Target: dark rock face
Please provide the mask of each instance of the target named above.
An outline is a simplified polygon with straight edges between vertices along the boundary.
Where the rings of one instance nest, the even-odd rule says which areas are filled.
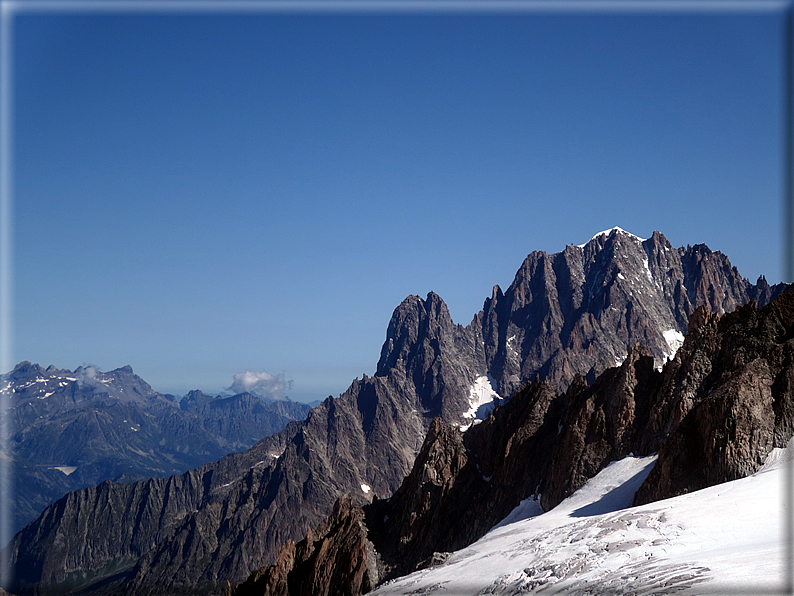
[[[487,420],[463,433],[434,419],[410,475],[388,501],[376,501],[364,507],[369,535],[377,552],[368,559],[383,562],[383,581],[431,565],[447,551],[460,549],[482,536],[524,498],[541,496],[544,509],[551,509],[610,463],[633,452],[641,456],[659,450],[658,461],[634,497],[637,504],[658,500],[747,476],[757,471],[773,447],[784,447],[794,433],[794,289],[759,310],[753,302],[721,317],[700,308],[691,318],[690,331],[682,348],[661,372],[655,369],[652,357],[641,346],[633,347],[620,367],[607,370],[589,386],[578,377],[563,395],[556,396],[547,383],[535,381],[522,387],[507,404],[497,408]],[[322,589],[335,591],[331,582]]]
[[[661,374],[654,369],[653,359],[643,347],[634,346],[620,367],[606,370],[590,387],[579,378],[569,388],[566,394],[565,416],[559,421],[560,432],[554,446],[548,475],[545,479],[541,504],[547,511],[583,485],[609,463],[636,451],[649,417],[651,392],[658,386]]]
[[[757,471],[772,447],[784,447],[794,431],[794,293],[788,292],[760,310],[753,301],[731,313],[719,318],[700,312],[693,319],[692,339],[664,372],[684,387],[680,392],[660,391],[660,397],[651,414],[654,430],[662,428],[664,440],[659,449],[659,460],[634,499],[637,504],[658,500],[746,476]],[[672,413],[672,425],[663,425],[659,422],[668,411]],[[654,441],[646,441],[649,447],[655,447]]]
[[[686,342],[660,373],[653,370],[649,357],[637,347],[618,370],[605,372],[591,387],[579,390],[573,384],[567,394],[567,409],[543,491],[542,505],[549,510],[610,462],[630,454],[647,455],[658,451],[659,459],[635,497],[635,504],[651,502],[747,476],[757,470],[773,447],[784,447],[794,433],[794,376],[794,291],[789,291],[761,309],[752,301],[729,314],[710,313],[702,306],[691,317]]]
[[[488,419],[462,433],[438,420],[433,422],[411,473],[397,492],[387,501],[378,501],[364,507],[371,539],[384,564],[384,579],[400,576],[432,564],[434,555],[463,548],[485,534],[524,499],[545,497],[554,505],[578,488],[610,462],[628,454],[637,444],[650,408],[647,395],[657,387],[661,375],[654,367],[654,360],[643,348],[634,347],[620,367],[608,369],[589,387],[581,377],[574,380],[565,394],[557,394],[548,382],[536,380],[522,386],[507,403],[497,408]]]
[[[456,504],[456,495],[468,491],[465,486],[472,478],[462,473],[467,467],[471,467],[460,430],[445,424],[438,418],[432,422],[413,469],[393,498],[388,501],[377,501],[368,507],[368,525],[373,531],[372,541],[382,544],[380,551],[388,565],[387,576],[400,575],[413,571],[432,553],[422,549],[416,550],[415,545],[440,545],[445,540],[446,521]],[[385,532],[401,536],[400,542],[383,540]]]
[[[350,498],[343,497],[337,500],[331,513],[315,531],[310,530],[305,539],[296,544],[290,541],[280,550],[276,565],[251,575],[247,581],[228,593],[234,596],[324,596],[331,594],[362,594],[374,588],[378,582],[378,569],[375,551],[367,538],[367,529],[363,522],[363,512],[360,506],[354,505]]]
[[[4,377],[3,395],[9,396],[12,434],[9,444],[3,451],[11,456],[16,486],[14,506],[16,526],[20,529],[42,512],[45,507],[68,492],[109,480],[129,481],[184,472],[232,452],[247,449],[265,436],[281,430],[289,421],[304,419],[309,409],[306,405],[288,401],[268,403],[250,393],[224,398],[216,398],[192,391],[180,405],[173,396],[157,393],[128,366],[104,373],[90,367],[69,371],[23,362]]]
[[[503,518],[512,500],[535,494],[549,461],[564,402],[555,397],[578,375],[590,379],[625,359],[632,345],[641,343],[658,366],[675,351],[698,299],[719,312],[745,302],[750,294],[773,297],[781,287],[757,287],[742,279],[724,256],[702,246],[675,250],[660,233],[645,241],[616,229],[554,255],[530,253],[505,293],[497,287],[468,327],[454,324],[443,301],[432,291],[425,300],[411,295],[393,313],[375,376],[356,380],[341,397],[324,401],[300,424],[293,424],[244,453],[161,483],[108,484],[101,495],[80,491],[55,504],[13,540],[12,555],[22,570],[19,591],[69,584],[80,590],[116,575],[124,583],[107,583],[105,590],[126,593],[221,593],[227,582],[243,582],[251,570],[276,562],[280,547],[288,540],[298,541],[327,515],[340,495],[349,494],[355,504],[365,505],[373,495],[390,496],[410,472],[432,420],[438,416],[449,427],[465,428],[472,423],[471,410],[482,405],[474,389],[489,386],[505,399],[536,374],[548,382],[527,390],[525,401],[513,399],[502,408],[526,408],[528,419],[516,424],[505,415],[471,428],[463,445],[482,437],[476,455],[460,452],[453,434],[438,430],[438,438],[448,442],[427,454],[433,469],[449,459],[449,470],[460,468],[468,480],[437,474],[438,484],[415,483],[404,490],[425,507],[423,515],[432,517],[441,495],[475,491],[464,487],[501,483],[492,496],[476,497]],[[639,398],[615,408],[593,396],[594,411],[614,433],[573,479],[558,478],[557,491],[562,495],[612,453],[624,450],[637,429],[623,419]],[[416,550],[411,565],[422,564],[435,537],[425,536],[405,510],[395,511]],[[82,515],[101,531],[84,533],[78,542],[52,549],[71,522]],[[451,524],[443,544],[460,544],[485,529],[472,530]],[[619,380],[624,388],[645,382],[643,367]],[[508,453],[523,453],[527,461],[498,462]],[[123,524],[139,528],[132,537],[115,529]],[[571,403],[589,403],[589,398],[571,394]],[[438,519],[453,519],[459,512],[452,508]]]
[[[499,394],[508,396],[524,381],[538,374],[559,391],[564,390],[577,373],[591,380],[598,374],[622,361],[631,345],[640,344],[661,364],[674,353],[683,338],[689,318],[696,306],[703,304],[712,312],[729,312],[754,297],[763,305],[782,291],[783,285],[770,287],[762,277],[756,287],[740,276],[724,255],[709,250],[704,244],[675,250],[659,231],[645,241],[619,230],[598,235],[582,247],[570,245],[561,253],[532,252],[525,260],[505,294],[497,287],[471,326],[483,343],[489,372],[497,381]]]

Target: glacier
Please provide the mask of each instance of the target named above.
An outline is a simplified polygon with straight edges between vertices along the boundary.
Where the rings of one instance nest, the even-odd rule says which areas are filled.
[[[787,552],[785,538],[787,498],[793,490],[794,439],[786,449],[773,449],[760,470],[748,477],[643,506],[630,507],[633,494],[652,468],[655,457],[629,457],[611,464],[553,510],[543,513],[535,499],[524,500],[508,517],[477,542],[451,555],[443,564],[391,581],[372,593],[381,596],[410,593],[470,595],[567,594],[609,595],[630,593],[690,596],[714,594],[782,593],[785,589]]]

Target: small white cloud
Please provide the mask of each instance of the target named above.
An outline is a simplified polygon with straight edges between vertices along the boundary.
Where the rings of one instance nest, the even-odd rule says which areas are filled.
[[[101,372],[98,366],[90,364],[85,364],[76,369],[75,373],[77,381],[80,386],[85,385],[91,386],[95,388],[99,386],[98,380],[96,378],[97,374]]]
[[[286,380],[284,374],[273,375],[264,371],[260,372],[252,371],[246,371],[235,374],[233,382],[229,390],[236,394],[244,392],[254,393],[260,396],[272,399],[283,399],[286,391],[291,389],[293,384],[293,380]]]

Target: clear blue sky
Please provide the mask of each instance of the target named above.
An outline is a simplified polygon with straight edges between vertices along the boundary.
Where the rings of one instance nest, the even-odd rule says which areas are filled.
[[[157,390],[181,394],[196,387],[213,393],[231,385],[234,374],[246,370],[282,373],[295,382],[290,397],[308,400],[341,393],[357,375],[373,374],[392,310],[408,295],[436,291],[446,301],[456,322],[468,324],[495,283],[507,288],[525,256],[533,250],[559,251],[614,225],[646,238],[657,228],[676,246],[703,242],[727,255],[745,277],[782,281],[780,13],[630,14],[356,14],[81,14],[21,13],[15,16],[14,309],[13,358],[71,369],[88,362],[107,370],[128,364]]]

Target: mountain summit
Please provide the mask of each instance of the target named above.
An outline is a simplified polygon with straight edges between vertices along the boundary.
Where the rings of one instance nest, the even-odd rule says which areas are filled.
[[[752,298],[764,305],[784,288],[744,280],[724,255],[703,245],[676,249],[657,231],[647,241],[615,228],[596,236],[582,247],[571,245],[559,253],[531,252],[504,293],[498,285],[467,327],[454,323],[442,298],[431,291],[425,299],[410,295],[393,312],[374,377],[357,378],[339,398],[329,398],[310,412],[305,422],[295,422],[243,453],[231,455],[182,475],[127,484],[107,483],[65,496],[17,535],[10,546],[18,577],[13,592],[84,591],[90,586],[118,593],[222,593],[227,582],[242,582],[252,570],[274,562],[283,543],[297,541],[329,513],[339,495],[350,494],[352,506],[394,493],[411,470],[432,420],[437,417],[448,426],[465,429],[487,416],[488,412],[536,376],[545,380],[548,396],[566,389],[578,375],[590,379],[625,360],[636,343],[643,345],[653,369],[672,357],[686,334],[688,321],[698,305],[719,313],[732,311]]]

